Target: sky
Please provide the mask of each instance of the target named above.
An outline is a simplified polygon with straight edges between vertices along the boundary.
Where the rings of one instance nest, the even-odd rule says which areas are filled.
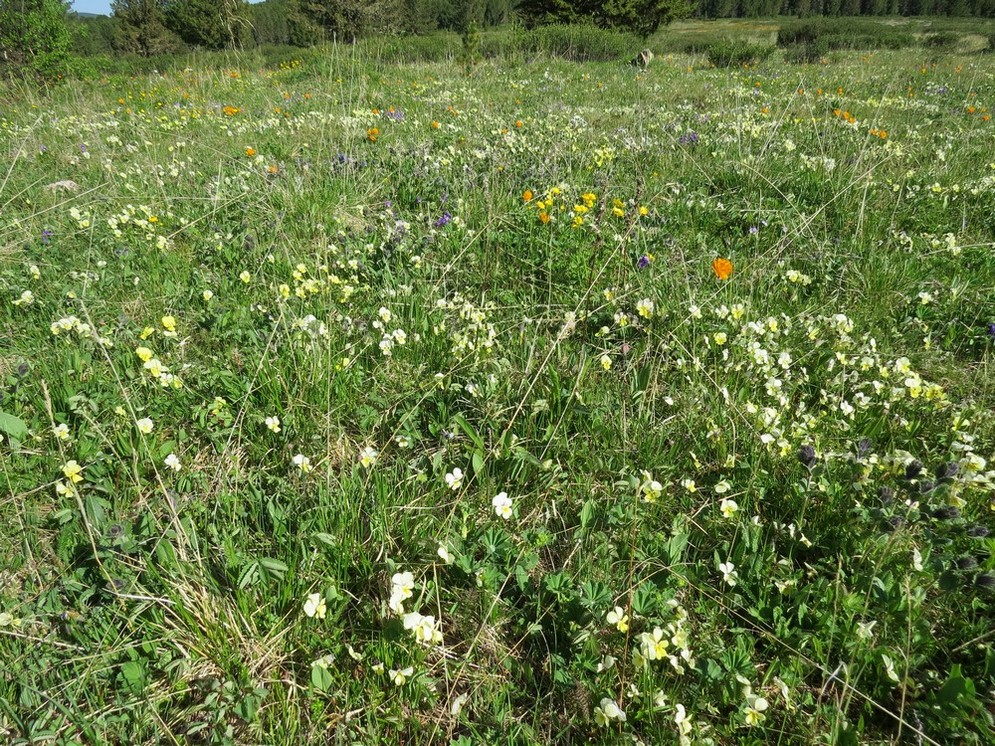
[[[110,8],[111,0],[72,0],[72,9],[77,12],[86,13],[94,13],[106,15],[110,15]],[[249,0],[249,2],[257,2],[260,0]]]
[[[106,15],[110,15],[110,4],[111,0],[74,0],[72,4],[73,10],[83,13],[94,13]]]

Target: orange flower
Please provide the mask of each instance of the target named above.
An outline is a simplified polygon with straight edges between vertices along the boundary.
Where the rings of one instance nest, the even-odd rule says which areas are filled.
[[[732,262],[725,258],[721,257],[717,257],[712,263],[712,269],[714,273],[719,280],[727,280],[731,275],[733,271],[733,266]]]
[[[257,151],[254,148],[250,147],[246,147],[245,150],[245,155],[250,158],[255,156]]]
[[[539,218],[540,222],[544,224],[550,222],[550,216],[547,212],[543,211],[539,213]]]
[[[530,189],[526,189],[523,193],[522,197],[525,202],[530,202],[533,198],[533,193]]]
[[[441,125],[439,121],[432,121],[431,125],[433,129],[439,129]]]
[[[516,120],[515,124],[516,128],[520,128],[524,125],[523,124],[522,120]]]
[[[380,134],[379,128],[374,127],[367,130],[367,138],[370,142],[375,143]]]

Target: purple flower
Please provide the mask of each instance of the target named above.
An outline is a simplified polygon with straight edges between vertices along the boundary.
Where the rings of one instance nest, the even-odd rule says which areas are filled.
[[[758,233],[759,231],[759,227],[757,226],[750,226],[749,231],[748,231],[750,235],[754,235]]]
[[[386,117],[396,122],[400,122],[404,120],[405,116],[403,110],[397,109],[393,109],[395,110],[390,110],[386,113]]]
[[[995,322],[987,324],[987,333],[991,338],[995,339]]]
[[[435,228],[442,228],[450,222],[452,218],[451,214],[446,210],[433,224]]]
[[[650,265],[650,260],[647,255],[643,255],[638,258],[637,265],[638,269],[644,269]]]
[[[43,244],[47,245],[50,243],[50,239],[53,234],[51,230],[46,228],[42,231],[41,236],[41,240]]]
[[[699,136],[696,132],[692,130],[685,134],[680,137],[678,141],[680,145],[696,145],[699,141]]]

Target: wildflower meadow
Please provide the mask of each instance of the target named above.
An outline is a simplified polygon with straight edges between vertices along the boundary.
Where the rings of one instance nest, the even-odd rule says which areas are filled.
[[[232,53],[137,77],[119,73],[42,90],[11,82],[0,101],[0,667],[0,742],[14,744],[990,744],[995,743],[995,377],[995,55],[944,50],[835,51],[807,63],[773,55],[755,64],[714,67],[701,53],[659,53],[646,70],[617,62],[574,62],[543,56],[396,64],[359,47],[329,45],[270,63]]]

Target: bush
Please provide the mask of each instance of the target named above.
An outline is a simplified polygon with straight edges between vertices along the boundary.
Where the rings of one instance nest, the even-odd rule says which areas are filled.
[[[442,32],[426,36],[394,37],[373,38],[359,42],[359,47],[364,49],[382,62],[396,63],[437,62],[455,58],[459,53],[462,47],[461,39],[456,33]]]
[[[951,50],[957,47],[961,41],[961,35],[955,32],[943,31],[945,32],[932,33],[926,36],[923,40],[923,45],[928,48],[944,51]]]
[[[530,32],[526,41],[528,52],[553,56],[575,61],[608,61],[630,59],[641,48],[642,42],[636,35],[618,31],[603,29],[590,25],[552,25],[537,28]]]
[[[777,46],[784,48],[803,46],[807,47],[809,54],[818,51],[822,54],[833,50],[856,49],[897,49],[917,46],[916,38],[912,33],[882,24],[875,20],[856,18],[821,18],[786,24],[777,33]]]
[[[767,45],[755,44],[745,41],[729,39],[714,43],[705,52],[710,63],[717,67],[737,67],[757,64],[764,61],[770,57],[774,51],[774,47]]]
[[[785,49],[784,53],[785,61],[793,63],[811,63],[819,61],[828,51],[823,44],[815,42],[808,42],[810,43],[798,44]]]
[[[529,30],[515,27],[480,33],[479,52],[483,58],[517,60],[546,56],[576,61],[614,61],[631,59],[643,45],[640,39],[632,34],[585,25],[552,25]],[[359,45],[381,61],[406,63],[419,62],[435,62],[460,57],[464,46],[459,35],[449,32],[439,32],[431,35],[368,39],[360,41]]]

